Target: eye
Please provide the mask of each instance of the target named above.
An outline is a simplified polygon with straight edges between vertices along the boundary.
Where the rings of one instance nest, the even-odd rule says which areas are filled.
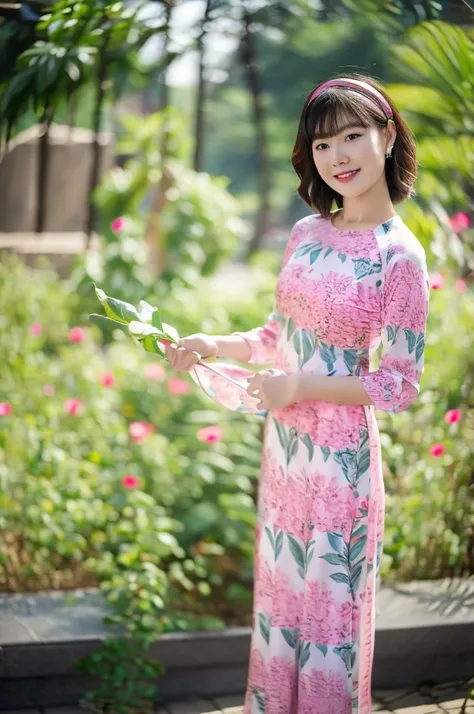
[[[345,138],[355,137],[358,137],[362,135],[357,133],[353,133],[349,135]]]
[[[320,143],[322,144],[314,145],[314,149],[317,150],[321,147],[324,146],[328,146],[328,145],[324,143]]]

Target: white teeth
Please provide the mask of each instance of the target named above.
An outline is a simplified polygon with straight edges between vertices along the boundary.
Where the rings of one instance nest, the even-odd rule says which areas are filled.
[[[356,171],[357,170],[346,173],[337,175],[337,178],[343,178],[347,177],[356,173]]]

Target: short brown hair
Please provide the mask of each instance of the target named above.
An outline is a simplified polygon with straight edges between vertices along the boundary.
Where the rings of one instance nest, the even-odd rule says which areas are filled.
[[[388,120],[377,103],[369,101],[358,93],[337,87],[329,87],[308,106],[309,94],[302,112],[295,144],[291,159],[293,167],[300,180],[297,190],[302,199],[314,210],[326,218],[330,215],[331,208],[334,201],[338,207],[342,207],[342,196],[326,184],[320,176],[313,161],[312,144],[315,136],[330,137],[337,135],[340,126],[353,120],[358,124],[369,128],[375,124],[382,128],[387,126]],[[392,203],[397,204],[412,196],[417,171],[416,148],[412,134],[393,103],[379,83],[370,77],[356,73],[350,73],[342,76],[365,82],[373,86],[385,97],[393,112],[393,118],[397,131],[397,135],[393,148],[392,157],[386,160],[385,175]]]

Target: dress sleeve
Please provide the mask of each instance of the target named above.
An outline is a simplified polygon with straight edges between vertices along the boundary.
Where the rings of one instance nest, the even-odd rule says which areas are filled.
[[[249,346],[251,351],[251,355],[248,364],[272,364],[275,360],[277,343],[280,333],[281,326],[284,321],[277,308],[275,299],[272,312],[270,313],[265,324],[246,332],[233,332],[232,335],[242,336]],[[301,222],[297,222],[293,227],[287,244],[284,253],[282,261],[282,269],[285,267],[301,238],[302,226]]]
[[[387,267],[382,290],[382,353],[378,370],[359,376],[363,386],[376,408],[388,412],[397,413],[406,409],[414,402],[420,390],[420,381],[423,368],[426,324],[429,310],[429,279],[425,263],[418,256],[400,253],[392,257]]]

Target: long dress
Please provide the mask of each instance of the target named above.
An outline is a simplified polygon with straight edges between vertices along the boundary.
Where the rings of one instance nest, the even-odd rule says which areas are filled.
[[[423,248],[398,215],[370,231],[348,231],[337,229],[330,220],[313,214],[297,222],[291,232],[277,284],[274,310],[265,325],[241,334],[251,347],[250,363],[271,365],[287,373],[302,372],[318,375],[358,375],[374,406],[347,406],[311,399],[263,414],[265,421],[255,542],[253,623],[249,672],[244,714],[371,714],[371,679],[374,650],[376,581],[382,555],[384,524],[384,488],[379,434],[374,409],[396,413],[409,407],[419,392],[429,298],[429,282]],[[260,413],[245,391],[249,370],[217,363],[214,371],[198,364],[192,378],[217,402],[233,410]],[[369,358],[382,345],[378,369],[369,371]]]

